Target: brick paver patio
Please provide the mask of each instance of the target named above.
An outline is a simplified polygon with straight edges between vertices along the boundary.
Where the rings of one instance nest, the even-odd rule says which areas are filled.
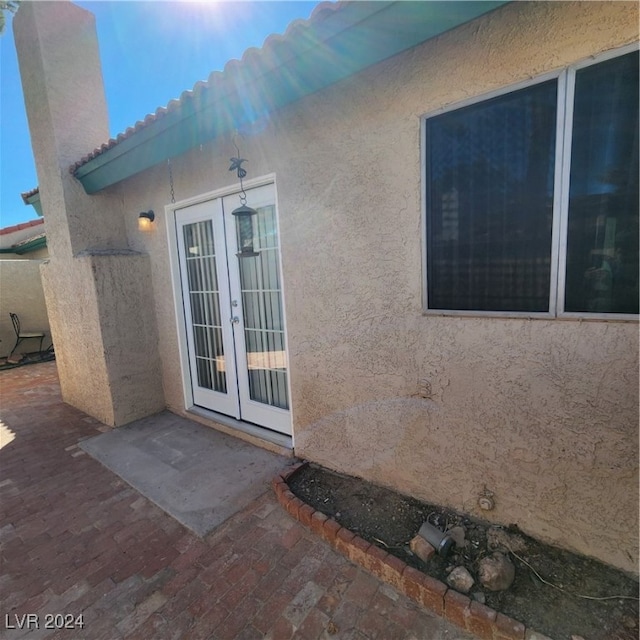
[[[0,372],[2,447],[0,451],[0,638],[40,638],[102,640],[131,639],[309,639],[461,639],[470,637],[425,611],[352,564],[288,516],[269,490],[202,541],[77,447],[79,441],[107,429],[93,419],[62,402],[54,363],[43,363]],[[55,625],[83,616],[84,629],[44,629],[47,614],[69,615],[47,620]]]

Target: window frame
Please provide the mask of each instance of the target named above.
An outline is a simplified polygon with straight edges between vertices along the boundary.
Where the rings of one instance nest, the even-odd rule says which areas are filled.
[[[638,314],[579,312],[568,312],[564,310],[565,296],[569,201],[569,187],[576,72],[581,69],[637,51],[639,47],[637,42],[581,60],[566,67],[463,100],[452,103],[421,115],[421,207],[422,229],[421,237],[422,247],[422,307],[424,315],[447,316],[549,319],[631,321],[638,321]],[[543,312],[432,309],[428,307],[428,250],[427,233],[428,229],[427,141],[427,121],[436,116],[518,91],[554,79],[557,83],[556,140],[554,163],[553,213],[551,243],[551,263],[549,297],[549,311]]]

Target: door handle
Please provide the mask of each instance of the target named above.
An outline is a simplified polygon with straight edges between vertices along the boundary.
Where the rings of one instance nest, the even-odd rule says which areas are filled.
[[[232,324],[238,324],[239,322],[239,317],[237,316],[235,316],[231,318],[230,321]]]

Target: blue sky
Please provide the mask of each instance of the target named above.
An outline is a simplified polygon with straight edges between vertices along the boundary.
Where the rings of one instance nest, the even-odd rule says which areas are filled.
[[[212,71],[221,70],[228,60],[240,57],[249,46],[261,46],[270,33],[284,33],[288,24],[296,18],[308,18],[317,2],[280,1],[244,2],[203,2],[144,0],[86,1],[75,2],[95,14],[110,122],[110,133],[113,137],[193,86],[199,80],[206,80]],[[0,228],[37,218],[33,208],[23,204],[20,194],[38,185],[33,159],[10,18],[0,41]]]

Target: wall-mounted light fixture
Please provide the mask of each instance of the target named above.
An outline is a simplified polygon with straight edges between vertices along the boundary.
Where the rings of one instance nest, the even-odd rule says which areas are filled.
[[[155,218],[155,215],[152,209],[148,211],[139,213],[138,220],[138,226],[139,230],[143,230],[143,231],[151,229],[151,226]]]
[[[238,156],[231,159],[230,171],[237,170],[237,175],[240,181],[240,206],[231,211],[232,215],[237,216],[238,222],[238,231],[240,250],[236,255],[240,258],[245,258],[256,257],[260,254],[254,250],[253,243],[253,224],[252,217],[257,215],[257,211],[246,204],[247,199],[245,191],[243,187],[243,179],[246,175],[246,170],[240,165],[247,160],[240,158],[239,146],[234,142]]]

